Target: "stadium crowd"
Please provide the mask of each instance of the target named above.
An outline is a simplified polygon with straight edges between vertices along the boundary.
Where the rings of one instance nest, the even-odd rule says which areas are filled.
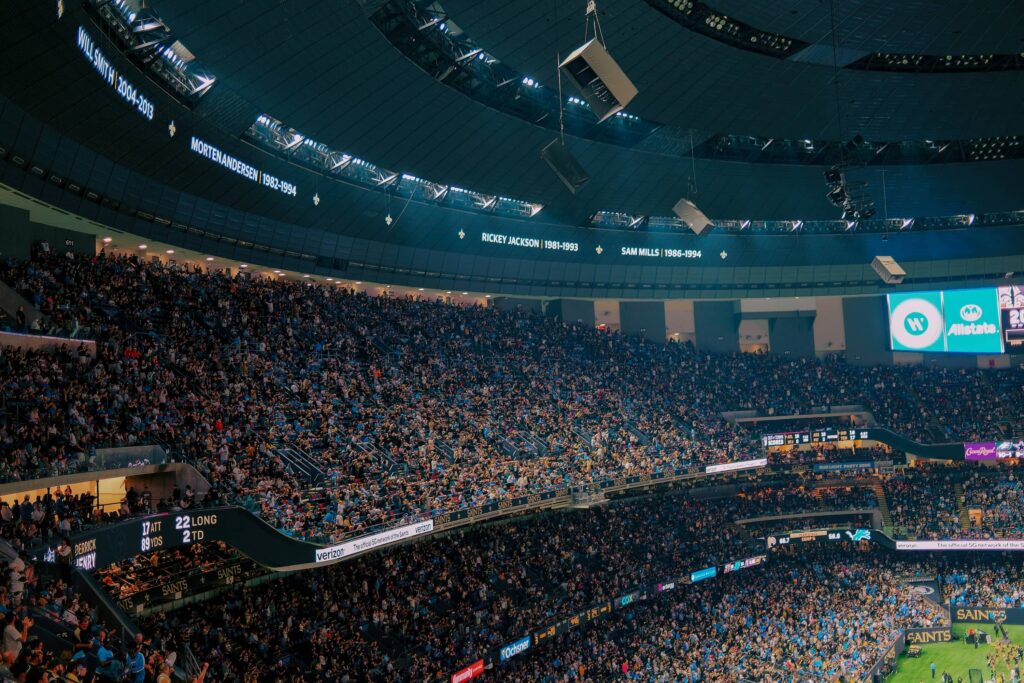
[[[985,470],[974,471],[964,482],[965,504],[968,510],[980,510],[981,519],[971,522],[970,531],[978,535],[1009,537],[1024,537],[1024,487],[1015,468],[1001,468],[989,471]]]
[[[741,680],[813,683],[863,680],[866,673],[895,640],[899,629],[943,624],[946,620],[938,606],[913,593],[886,565],[888,558],[874,553],[858,553],[850,546],[825,545],[801,547],[798,552],[776,556],[768,564],[685,587],[617,612],[595,629],[583,630],[501,668],[501,679],[518,683],[597,680],[675,681],[694,683]]]
[[[223,496],[248,504],[289,534],[332,541],[370,528],[529,493],[590,484],[609,477],[663,471],[743,459],[759,452],[758,439],[720,417],[723,410],[750,409],[781,416],[824,405],[863,404],[886,426],[924,440],[941,424],[944,438],[968,439],[991,434],[1007,419],[1016,419],[1022,393],[1018,370],[986,372],[923,367],[851,367],[838,360],[787,360],[750,353],[718,358],[683,344],[661,345],[592,330],[525,313],[353,293],[349,290],[250,276],[231,276],[102,253],[93,259],[41,251],[30,261],[6,264],[2,278],[77,335],[97,339],[96,358],[71,345],[55,355],[6,349],[0,355],[2,390],[11,407],[0,425],[0,455],[9,476],[65,471],[102,444],[163,443],[202,467]],[[314,481],[289,466],[284,450],[299,454],[323,476]],[[928,386],[928,393],[906,391],[907,386]]]
[[[945,599],[954,606],[968,606],[1003,609],[1024,607],[1024,575],[1019,564],[1008,562],[1001,566],[995,567],[983,564],[973,566],[965,563],[952,566],[939,576],[944,592]]]
[[[177,645],[171,640],[156,640],[139,633],[133,638],[102,622],[99,611],[72,588],[69,578],[70,548],[65,543],[58,551],[60,571],[42,570],[31,561],[26,553],[19,554],[7,564],[7,582],[0,587],[0,613],[4,622],[2,651],[0,655],[0,682],[43,683],[63,681],[69,683],[115,683],[123,681],[134,683],[169,683],[177,657]],[[190,683],[203,683],[205,671],[190,679]]]
[[[896,535],[925,539],[955,538],[962,536],[964,532],[959,515],[954,486],[964,478],[963,468],[943,467],[918,467],[905,469],[884,478],[884,486]]]
[[[354,671],[353,680],[437,680],[465,657],[499,645],[530,628],[588,604],[620,595],[637,585],[752,554],[757,548],[737,527],[724,523],[715,507],[674,495],[623,502],[584,511],[548,514],[514,523],[479,527],[360,558],[318,574],[303,573],[274,586],[239,589],[192,609],[154,617],[146,631],[179,633],[197,655],[209,660],[215,680],[232,680],[254,671],[272,671],[284,661],[282,673],[298,674],[305,666],[320,671]],[[296,631],[283,640],[274,636],[284,622]],[[261,643],[259,648],[240,648],[241,643]]]
[[[579,522],[541,520],[505,527],[472,530],[463,536],[389,551],[341,567],[252,589],[242,587],[196,607],[156,616],[145,627],[154,634],[175,633],[192,651],[210,661],[213,680],[338,680],[335,672],[345,671],[344,681],[446,681],[456,668],[557,619],[625,593],[643,581],[679,575],[681,568],[698,569],[733,555],[712,553],[714,530],[701,536],[699,556],[682,553],[659,515],[656,526],[645,523],[647,513],[663,514],[660,502],[641,502],[629,512],[615,512],[612,526],[575,512]],[[501,680],[527,681],[656,680],[703,681],[838,680],[838,674],[861,675],[891,643],[900,628],[936,625],[945,621],[937,605],[921,599],[900,581],[882,557],[824,544],[818,549],[800,548],[812,557],[770,558],[768,564],[691,585],[677,585],[674,591],[612,613],[591,630],[555,640],[534,656],[501,668]],[[547,556],[537,533],[552,533],[552,551]],[[676,519],[692,518],[692,511],[678,510]],[[660,562],[663,550],[676,561]]]

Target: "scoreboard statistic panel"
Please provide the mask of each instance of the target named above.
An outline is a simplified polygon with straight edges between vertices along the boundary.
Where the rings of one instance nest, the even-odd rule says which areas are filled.
[[[1001,316],[1005,350],[1009,353],[1024,353],[1024,287],[1018,285],[999,287],[997,291]]]
[[[149,552],[179,548],[201,542],[224,542],[264,567],[277,570],[291,570],[334,563],[380,547],[430,533],[434,527],[432,520],[389,529],[349,540],[333,546],[324,546],[293,538],[275,529],[246,509],[234,505],[193,510],[183,510],[147,515],[100,527],[71,536],[72,563],[83,570],[92,571]],[[41,560],[54,563],[61,539],[56,537],[42,552]]]
[[[829,443],[870,439],[870,429],[852,427],[850,428],[822,428],[804,431],[787,432],[763,435],[761,438],[762,446],[766,448],[796,445]]]
[[[72,561],[75,566],[87,571],[108,566],[136,555],[164,549],[177,548],[209,540],[221,540],[231,543],[230,539],[223,537],[218,526],[220,520],[224,515],[215,511],[186,512],[185,511],[153,515],[128,521],[113,526],[96,529],[93,533],[76,537],[72,542]]]

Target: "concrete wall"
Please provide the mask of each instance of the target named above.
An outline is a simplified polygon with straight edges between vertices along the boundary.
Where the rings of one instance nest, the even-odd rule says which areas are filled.
[[[652,341],[664,342],[666,338],[665,309],[663,302],[620,302],[621,329],[623,334],[630,336],[641,336]]]
[[[843,313],[846,343],[846,358],[852,365],[867,365],[892,364],[893,354],[889,347],[886,298],[882,296],[849,297],[843,300]]]
[[[503,311],[508,311],[520,309],[539,314],[543,313],[543,301],[539,299],[508,297],[495,297],[492,301],[494,306]]]
[[[0,257],[23,259],[30,257],[32,245],[39,242],[46,242],[57,252],[71,251],[82,254],[95,254],[96,236],[32,221],[27,210],[6,205],[0,205]]]
[[[816,297],[815,302],[816,315],[813,326],[814,341],[815,351],[820,355],[845,351],[846,347],[846,340],[842,297]]]
[[[739,351],[739,337],[738,333],[739,317],[735,301],[696,301],[694,305],[694,315],[696,344],[699,349],[711,352],[731,353]]]
[[[813,327],[814,317],[795,317],[775,318],[770,321],[770,344],[771,352],[781,356],[793,358],[811,358],[815,356],[815,348]]]
[[[751,351],[769,348],[771,339],[768,319],[742,319],[739,324],[737,331],[740,349],[746,351]]]
[[[594,327],[596,319],[595,308],[595,302],[590,300],[557,299],[546,302],[545,309],[545,314],[567,323],[577,323],[589,327]]]
[[[671,300],[665,302],[666,333],[669,338],[674,341],[695,343],[694,300]]]
[[[595,315],[595,325],[605,325],[610,330],[614,331],[621,329],[620,303],[618,300],[608,299],[598,299],[594,301]]]

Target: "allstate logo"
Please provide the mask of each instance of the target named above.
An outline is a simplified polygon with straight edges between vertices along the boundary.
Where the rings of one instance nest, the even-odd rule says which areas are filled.
[[[960,317],[967,322],[974,322],[981,318],[983,314],[982,308],[976,304],[965,304],[960,310]]]
[[[943,331],[943,325],[941,313],[935,305],[926,300],[918,298],[912,298],[903,301],[891,312],[890,325],[893,337],[897,343],[908,349],[921,349],[928,348],[939,339]]]

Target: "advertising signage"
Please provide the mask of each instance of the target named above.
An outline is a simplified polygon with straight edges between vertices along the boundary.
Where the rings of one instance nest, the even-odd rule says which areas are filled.
[[[871,529],[818,529],[802,531],[794,531],[784,534],[770,535],[765,538],[768,549],[791,544],[823,541],[842,542],[850,542],[873,541]]]
[[[333,561],[353,554],[385,545],[416,536],[432,532],[434,528],[433,520],[425,521],[388,530],[360,538],[337,545],[324,548],[320,548],[315,551],[315,562],[319,563]]]
[[[730,573],[744,569],[757,566],[761,564],[767,559],[765,555],[760,555],[738,560],[723,566],[723,573]]]
[[[765,458],[706,466],[705,471],[709,474],[736,471],[766,467],[768,463],[766,458]]]
[[[1024,551],[1024,539],[962,539],[958,540],[908,541],[896,541],[896,550],[903,551],[940,551],[949,550],[972,551]]]
[[[951,352],[974,353],[1002,353],[1001,323],[996,292],[992,287],[983,289],[953,290],[943,292],[943,307],[945,327],[946,351]]]
[[[887,296],[891,347],[895,351],[967,353],[1003,353],[1002,320],[996,288],[970,289],[891,294]]]
[[[1009,459],[1016,459],[1024,457],[1024,441],[1005,441],[1001,442],[973,442],[964,444],[965,460],[970,461],[975,461]]]
[[[531,637],[528,635],[504,646],[500,650],[500,661],[504,662],[528,650],[531,644]]]
[[[1019,625],[1024,624],[1024,609],[1018,608],[1004,608],[981,605],[982,606],[965,606],[957,607],[951,610],[951,620],[955,623],[985,623]]]
[[[691,583],[696,583],[700,581],[716,577],[717,575],[717,565],[704,569],[692,572],[690,576]]]
[[[482,674],[484,672],[485,666],[484,661],[481,659],[466,667],[454,673],[451,678],[451,683],[463,683]]]

